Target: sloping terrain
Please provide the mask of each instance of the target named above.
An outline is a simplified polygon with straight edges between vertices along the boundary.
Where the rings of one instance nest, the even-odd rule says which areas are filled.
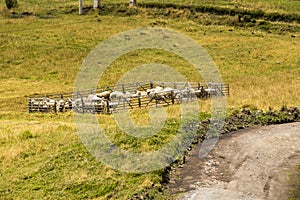
[[[171,173],[169,189],[170,193],[174,195],[178,195],[180,199],[203,199],[207,200],[224,199],[282,199],[287,199],[287,195],[288,185],[287,186],[288,173],[295,165],[299,164],[300,154],[300,122],[295,123],[258,127],[244,130],[232,133],[221,138],[212,152],[205,159],[199,159],[198,155],[200,146],[195,147],[186,158],[186,162],[182,167]]]
[[[18,0],[19,6],[13,9],[7,9],[4,1],[0,1],[0,199],[160,199],[171,199],[163,188],[167,174],[161,170],[143,174],[131,174],[114,170],[94,158],[83,145],[77,133],[72,113],[43,114],[39,113],[28,113],[27,96],[35,94],[63,93],[72,91],[77,72],[90,51],[103,41],[121,32],[143,27],[157,27],[177,31],[190,37],[202,46],[212,57],[219,69],[224,83],[230,83],[230,94],[227,98],[227,106],[229,113],[243,106],[251,106],[266,110],[278,109],[282,106],[299,106],[300,86],[299,54],[300,50],[299,0],[287,1],[255,0],[251,2],[239,0],[234,2],[221,0],[171,0],[167,2],[159,0],[138,0],[137,7],[129,9],[127,0],[104,0],[101,9],[93,9],[93,1],[83,1],[84,15],[78,15],[78,0],[61,1],[35,0]],[[113,85],[126,73],[135,67],[150,63],[158,63],[170,66],[186,77],[190,81],[201,81],[199,73],[194,73],[193,68],[188,61],[174,54],[157,49],[141,49],[122,56],[114,61],[102,76],[99,86]],[[115,144],[126,150],[139,151],[153,151],[163,146],[171,139],[179,124],[175,107],[164,131],[160,134],[144,140],[134,138],[121,132],[113,121],[113,116],[99,115],[99,122],[108,130],[108,135]],[[267,115],[257,113],[254,119],[244,113],[235,116],[239,123],[234,120],[229,121],[224,129],[226,133],[255,124],[258,119],[264,124],[289,122],[295,118],[291,115],[270,111]],[[193,179],[187,183],[188,176],[183,176],[182,185],[176,180],[171,190],[173,195],[192,189],[191,184],[200,187]],[[212,181],[231,182],[236,171],[232,168],[222,176],[210,177]],[[210,117],[211,105],[209,101],[201,101],[201,120]],[[150,116],[145,112],[138,112],[131,117],[139,124],[145,125]],[[207,160],[209,172],[215,164]],[[283,164],[280,171],[285,171]],[[282,179],[287,176],[277,176]]]

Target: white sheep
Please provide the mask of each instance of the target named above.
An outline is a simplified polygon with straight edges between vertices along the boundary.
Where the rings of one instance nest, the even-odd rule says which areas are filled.
[[[124,102],[123,107],[125,110],[125,102],[132,108],[133,108],[131,104],[131,102],[132,94],[130,92],[126,92],[124,93],[119,91],[115,91],[111,93],[109,99],[110,99],[109,106],[111,109],[112,107],[114,112],[115,110],[119,104],[120,102]]]
[[[177,89],[173,89],[173,93],[174,97],[173,97],[177,102],[178,103],[182,103],[182,96],[183,98],[182,93],[181,91]]]
[[[65,100],[64,99],[60,99],[59,101],[58,99],[56,106],[56,110],[60,112],[64,112],[65,110]]]
[[[35,111],[46,112],[51,110],[55,110],[56,99],[55,101],[55,99],[51,99],[47,97],[43,97],[45,98],[34,99],[30,99],[29,101],[30,111]]]
[[[170,87],[167,87],[163,89],[162,94],[164,97],[168,98],[172,98],[172,97],[174,90],[174,89]]]
[[[216,96],[217,94],[217,90],[214,88],[206,88],[205,90],[208,94],[208,96]]]
[[[109,98],[114,101],[115,100],[119,101],[117,102],[125,101],[130,103],[132,95],[130,92],[125,92],[125,93],[117,91],[113,91],[115,92],[110,93],[110,97]]]
[[[104,91],[95,95],[98,97],[101,98],[109,99],[111,92],[109,91]]]
[[[149,98],[149,102],[147,103],[146,107],[154,100],[156,100],[156,105],[159,101],[163,101],[169,105],[168,101],[167,100],[172,94],[173,89],[171,88],[165,88],[165,91],[163,87],[158,86],[155,88],[149,89],[147,90],[147,94]]]
[[[138,98],[143,98],[147,96],[148,96],[147,93],[147,91],[142,91],[136,90],[136,92],[134,95],[133,93],[131,97],[133,98],[140,97]]]
[[[106,105],[105,98],[103,97],[101,98],[94,94],[91,94],[87,97],[79,98],[74,101],[73,102],[72,106],[74,109],[74,111],[81,112],[98,112],[96,113],[103,112],[103,111]]]
[[[185,98],[187,101],[188,103],[189,100],[194,98],[195,94],[195,89],[194,89],[190,87],[186,87],[182,89],[181,92],[182,98]]]
[[[150,98],[154,98],[158,96],[157,95],[163,92],[163,88],[159,86],[157,86],[157,87],[149,89],[147,89],[147,94]]]
[[[72,99],[71,98],[67,98],[67,100],[65,102],[65,107],[64,105],[65,110],[72,110]]]

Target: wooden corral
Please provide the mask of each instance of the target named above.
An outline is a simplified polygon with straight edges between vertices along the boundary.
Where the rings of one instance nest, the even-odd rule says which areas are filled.
[[[160,82],[146,81],[148,82],[126,84],[122,84],[114,86],[108,86],[101,89],[85,91],[80,91],[71,93],[57,94],[33,95],[28,98],[28,112],[62,112],[71,111],[85,113],[113,113],[121,110],[155,106],[166,106],[174,104],[179,104],[187,102],[194,101],[198,98],[203,99],[219,96],[229,96],[229,84],[210,83],[190,82]]]

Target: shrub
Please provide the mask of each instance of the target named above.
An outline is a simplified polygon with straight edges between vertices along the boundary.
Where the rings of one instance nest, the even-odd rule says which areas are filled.
[[[5,0],[6,5],[8,9],[9,9],[17,7],[18,3],[17,0]]]
[[[31,139],[35,137],[31,132],[32,131],[26,130],[25,131],[21,133],[19,137],[20,137],[20,139],[26,140],[27,139]]]

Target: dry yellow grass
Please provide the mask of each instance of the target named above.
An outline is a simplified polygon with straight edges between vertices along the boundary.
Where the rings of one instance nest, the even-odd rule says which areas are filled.
[[[77,71],[86,55],[101,41],[121,31],[150,25],[155,19],[146,19],[142,16],[123,18],[119,17],[101,16],[101,23],[97,25],[97,19],[92,16],[86,16],[84,20],[76,16],[70,17],[66,16],[64,20],[54,19],[58,26],[54,26],[53,22],[49,23],[49,31],[43,32],[43,21],[31,18],[3,20],[2,25],[13,30],[17,28],[18,32],[6,32],[6,37],[1,38],[4,45],[1,53],[3,70],[1,82],[1,106],[5,111],[21,109],[25,111],[26,102],[23,96],[34,93],[41,93],[70,91]],[[270,106],[276,108],[285,104],[289,106],[298,105],[297,98],[299,94],[299,59],[297,53],[299,49],[299,37],[292,38],[287,31],[284,36],[253,29],[234,29],[230,27],[206,26],[200,26],[196,23],[188,20],[171,20],[165,19],[165,27],[188,35],[204,47],[212,57],[219,68],[224,81],[230,84],[231,94],[228,99],[228,107],[234,107],[249,104],[265,109]],[[189,80],[196,81],[200,79],[192,70],[186,70],[190,66],[187,62],[175,56],[144,51],[137,54],[130,54],[116,61],[102,78],[102,85],[115,83],[119,77],[132,67],[151,62],[163,63],[176,69],[187,76]],[[21,31],[20,23],[24,24],[31,29]],[[15,99],[20,98],[15,105],[10,106]],[[32,30],[36,31],[36,36],[32,37]],[[64,25],[67,19],[69,25]]]
[[[227,99],[227,107],[231,109],[248,105],[252,105],[262,109],[278,108],[283,105],[292,106],[299,106],[300,69],[299,67],[300,37],[291,37],[292,33],[285,31],[280,36],[280,30],[270,33],[254,28],[237,28],[225,26],[204,26],[188,19],[172,19],[141,15],[124,17],[116,16],[98,16],[94,11],[84,16],[64,14],[52,19],[41,19],[37,17],[28,17],[20,19],[8,19],[4,15],[0,16],[0,150],[0,171],[3,178],[0,182],[0,195],[9,198],[67,198],[71,199],[90,198],[106,198],[127,199],[149,187],[160,184],[161,175],[159,171],[141,175],[137,174],[131,175],[116,171],[96,161],[83,146],[76,132],[71,113],[61,114],[28,114],[26,96],[35,93],[68,92],[72,90],[76,74],[82,62],[89,52],[102,41],[120,32],[140,27],[159,26],[186,34],[203,46],[216,62],[224,82],[230,84],[230,95]],[[197,81],[201,78],[186,61],[173,55],[156,51],[142,51],[129,54],[117,60],[104,74],[101,84],[109,85],[115,83],[126,71],[136,66],[150,62],[162,63],[173,67],[188,77],[189,81]],[[108,137],[113,141],[118,141],[120,148],[145,152],[154,150],[169,142],[176,133],[180,113],[177,106],[166,107],[169,120],[164,131],[157,136],[146,140],[137,140],[122,133],[111,116],[98,115],[100,126],[106,129]],[[149,110],[136,110],[131,112],[132,119],[138,125],[149,124]],[[200,111],[209,112],[212,108],[209,100],[199,100]],[[30,8],[30,11],[39,12],[39,8]],[[203,15],[201,20],[208,19],[209,15]],[[298,31],[292,35],[299,35]]]

